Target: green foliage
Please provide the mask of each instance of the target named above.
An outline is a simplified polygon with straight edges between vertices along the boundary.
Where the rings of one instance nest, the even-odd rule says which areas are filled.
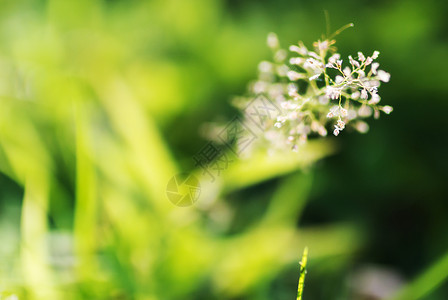
[[[355,48],[371,54],[375,48],[382,49],[382,59],[393,77],[382,93],[400,112],[380,122],[368,136],[343,138],[343,148],[331,140],[311,141],[295,154],[266,156],[261,152],[246,160],[235,160],[213,183],[191,159],[206,142],[199,136],[204,122],[230,120],[235,114],[228,101],[233,95],[242,94],[247,81],[255,78],[256,64],[270,55],[264,45],[266,32],[274,31],[291,43],[299,38],[309,43],[323,32],[322,7],[297,1],[221,1],[215,0],[93,1],[19,0],[0,3],[0,296],[28,299],[294,299],[296,291],[298,250],[307,245],[310,250],[308,265],[313,271],[307,278],[305,294],[320,300],[347,292],[344,282],[351,265],[366,262],[387,263],[411,278],[422,272],[423,276],[411,290],[429,296],[435,285],[428,283],[433,278],[440,284],[446,277],[443,266],[423,272],[427,264],[448,248],[443,238],[447,232],[443,198],[445,171],[443,122],[446,109],[446,42],[438,24],[446,18],[433,2],[370,3],[362,10],[363,1],[324,2],[337,25],[354,20],[358,29],[339,40],[344,57]],[[201,195],[194,207],[175,207],[165,196],[167,181],[181,171],[191,171],[201,182]],[[413,229],[410,243],[391,214],[410,207],[410,223],[420,216],[430,215],[421,232]],[[424,198],[413,208],[405,199]],[[427,58],[424,70],[415,57]],[[326,167],[311,167],[324,158]],[[434,109],[422,109],[422,99]],[[358,15],[345,16],[348,7]],[[442,285],[439,299],[447,294]]]

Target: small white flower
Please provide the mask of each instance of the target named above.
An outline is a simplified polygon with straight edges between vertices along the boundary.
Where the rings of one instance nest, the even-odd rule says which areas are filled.
[[[323,69],[323,64],[319,61],[313,58],[309,58],[305,61],[304,66],[305,67],[312,68],[312,69],[321,71],[322,67]]]
[[[288,141],[290,143],[292,143],[294,141],[294,137],[292,136],[288,136],[287,142]]]
[[[320,126],[321,126],[319,122],[315,121],[312,121],[311,126],[311,130],[317,132]]]
[[[298,87],[293,83],[289,83],[287,88],[288,90],[288,95],[292,97],[296,96],[298,91]]]
[[[368,117],[372,115],[372,108],[370,106],[365,105],[361,106],[358,110],[358,115],[362,117]]]
[[[303,134],[299,136],[299,144],[305,144],[307,141],[307,135],[305,134]]]
[[[355,92],[351,94],[351,98],[355,100],[360,99],[358,98],[362,95],[361,94],[359,91],[355,91]]]
[[[374,105],[379,103],[381,98],[380,97],[378,94],[374,93],[373,92],[371,100],[369,102],[370,105]]]
[[[350,77],[351,75],[351,69],[349,67],[345,67],[343,71],[343,72],[346,77]]]
[[[287,56],[287,52],[283,49],[279,49],[275,54],[274,56],[274,60],[278,62],[281,62],[285,60]]]
[[[379,51],[374,51],[372,57],[372,59],[377,59],[380,53]]]
[[[339,127],[335,126],[335,128],[333,132],[334,135],[337,136],[339,135],[340,131]]]
[[[329,113],[328,111],[327,118],[333,118],[334,117],[334,113],[330,111]]]
[[[343,82],[344,80],[344,78],[342,76],[338,75],[337,75],[335,79],[336,84],[339,84]]]
[[[355,110],[353,109],[349,109],[351,110],[348,110],[347,118],[350,120],[352,120],[356,118],[357,116],[357,114]]]
[[[373,61],[372,57],[367,57],[366,62],[365,60],[365,64],[366,66],[371,64]]]
[[[339,59],[340,59],[340,54],[338,53],[336,53],[332,55],[328,60],[330,63],[335,64],[336,64]]]
[[[382,109],[384,113],[389,114],[393,111],[393,107],[387,105],[382,108]]]
[[[269,32],[267,39],[267,43],[268,47],[273,48],[277,48],[279,47],[279,43],[278,38],[276,34],[271,32],[270,34]]]
[[[379,79],[380,80],[384,82],[388,82],[390,79],[390,74],[382,70],[379,70],[377,75]]]
[[[321,59],[319,55],[312,51],[310,51],[309,50],[308,55],[319,61]]]
[[[312,81],[317,79],[321,74],[322,73],[317,73],[319,74],[316,74],[310,77],[309,80]]]
[[[272,72],[272,65],[271,63],[266,61],[263,61],[259,63],[258,67],[261,72],[268,73]]]
[[[364,86],[370,90],[375,89],[373,88],[378,88],[380,86],[380,82],[377,80],[368,80],[364,81]]]
[[[329,103],[329,98],[323,95],[321,96],[319,96],[318,100],[319,104],[326,105]]]
[[[252,89],[255,94],[259,94],[265,92],[267,90],[268,84],[266,82],[262,81],[259,81],[255,82]]]
[[[327,134],[327,131],[324,126],[321,126],[318,131],[319,135],[323,136],[324,138]]]
[[[330,98],[331,99],[335,100],[339,98],[341,94],[341,90],[340,88],[336,88],[332,86],[328,86],[326,90],[326,96]]]
[[[304,61],[304,59],[300,57],[292,57],[291,59],[290,57],[289,63],[293,65],[301,65]]]
[[[358,57],[361,62],[364,62],[365,58],[366,59],[362,52],[358,52]]]
[[[323,41],[320,41],[319,39],[318,44],[318,49],[322,51],[327,50],[329,46],[329,44],[327,40]]]
[[[380,117],[380,113],[379,110],[375,109],[374,112],[374,118],[377,119]]]
[[[357,71],[357,72],[359,75],[359,79],[361,79],[365,77],[365,72],[364,71],[360,69],[360,70]]]
[[[296,80],[304,78],[304,74],[299,73],[295,71],[291,71],[293,70],[287,72],[287,74],[288,78],[292,81],[296,81]]]
[[[341,54],[337,53],[333,55],[328,59],[329,63],[325,67],[337,69],[341,66],[343,61],[340,59],[340,55]]]
[[[375,62],[374,62],[371,67],[371,70],[374,75],[378,74],[377,73],[378,67],[379,67],[379,63]]]
[[[366,89],[362,89],[361,92],[361,99],[366,99],[368,98],[368,94]]]
[[[283,122],[285,122],[287,118],[284,116],[278,116],[277,118],[277,122],[285,123]]]
[[[363,133],[367,133],[369,129],[369,127],[367,123],[362,121],[359,121],[355,123],[355,128],[358,132]]]
[[[340,115],[344,117],[347,116],[348,112],[347,109],[340,107],[339,111],[340,109]]]
[[[352,56],[349,56],[350,65],[351,63],[354,67],[359,68],[360,66],[359,62],[353,59]]]
[[[339,106],[335,105],[330,108],[330,112],[331,112],[333,116],[339,116]]]
[[[345,122],[341,120],[339,120],[338,119],[337,124],[341,131],[342,130],[345,128]]]
[[[295,52],[300,54],[301,53],[301,49],[297,46],[295,45],[291,45],[289,48],[289,49],[291,52]]]
[[[274,127],[281,128],[283,124],[280,122],[277,122],[273,125],[276,126]]]

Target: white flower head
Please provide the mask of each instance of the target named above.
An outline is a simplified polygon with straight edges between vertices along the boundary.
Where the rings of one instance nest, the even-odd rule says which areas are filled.
[[[267,42],[273,53],[274,60],[260,62],[257,80],[253,81],[249,87],[250,96],[240,99],[244,102],[255,99],[261,93],[279,109],[280,113],[268,118],[265,134],[266,139],[258,142],[269,143],[268,153],[286,146],[296,152],[308,139],[318,136],[324,137],[332,133],[337,136],[347,127],[352,127],[360,132],[367,132],[369,127],[362,119],[370,116],[379,117],[381,111],[389,115],[393,110],[392,106],[384,105],[379,105],[381,98],[379,94],[380,84],[390,81],[390,74],[385,71],[379,69],[380,65],[376,60],[380,53],[375,50],[370,57],[358,50],[356,57],[348,56],[347,63],[343,68],[341,56],[332,46],[333,42],[327,39],[313,43],[314,51],[309,51],[302,42],[290,46],[288,52],[281,48],[277,36],[273,33],[268,35]],[[240,103],[239,108],[244,112],[244,117],[248,118],[249,114],[244,109],[244,103]]]

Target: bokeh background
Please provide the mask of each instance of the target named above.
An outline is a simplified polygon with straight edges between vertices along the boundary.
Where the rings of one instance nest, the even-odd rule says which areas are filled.
[[[295,299],[299,261],[305,245],[310,251],[304,299],[448,299],[448,161],[447,157],[448,67],[448,32],[447,5],[442,1],[411,1],[175,0],[133,1],[107,0],[20,0],[14,1],[0,0],[0,290],[2,297],[31,299]],[[314,141],[295,155],[268,158],[261,156],[235,161],[213,182],[202,176],[193,158],[207,142],[202,133],[209,123],[225,124],[239,113],[229,104],[233,96],[245,94],[247,82],[255,78],[259,61],[271,58],[265,43],[267,32],[276,32],[283,46],[302,40],[309,45],[326,31],[324,9],[329,13],[332,31],[351,21],[356,25],[339,36],[337,46],[343,57],[361,51],[367,54],[379,49],[381,66],[392,74],[391,81],[381,87],[382,101],[395,107],[391,115],[372,122],[368,135],[345,132],[336,138]],[[180,172],[194,172],[201,180],[201,195],[195,205],[184,208],[174,206],[164,194],[169,179]]]

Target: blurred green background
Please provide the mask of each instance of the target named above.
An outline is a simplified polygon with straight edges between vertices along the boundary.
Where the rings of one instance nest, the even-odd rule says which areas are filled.
[[[0,1],[0,292],[3,298],[14,294],[20,299],[295,299],[300,256],[306,244],[309,248],[309,267],[303,299],[388,299],[398,289],[397,299],[448,299],[448,221],[448,167],[447,150],[448,72],[448,7],[443,1],[412,1],[174,0],[136,1],[104,0]],[[244,94],[248,82],[256,77],[257,62],[271,57],[265,43],[267,32],[277,32],[283,47],[302,39],[308,46],[325,32],[324,9],[330,14],[332,31],[351,21],[356,25],[339,36],[337,45],[342,55],[380,51],[380,65],[392,75],[391,82],[381,87],[382,100],[396,109],[391,115],[370,123],[371,129],[367,135],[352,133],[309,143],[298,155],[266,158],[262,156],[234,162],[211,184],[206,177],[201,183],[201,195],[194,207],[176,208],[165,196],[166,183],[175,174],[196,169],[193,158],[207,142],[201,133],[208,122],[227,123],[238,113],[230,104],[232,96]]]

